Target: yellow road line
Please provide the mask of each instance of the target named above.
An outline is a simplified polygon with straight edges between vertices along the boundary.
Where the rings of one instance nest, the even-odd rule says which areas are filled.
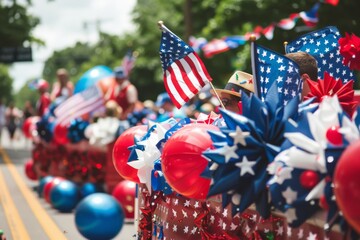
[[[0,200],[4,210],[9,227],[12,235],[13,239],[17,239],[30,240],[30,237],[26,229],[17,209],[13,200],[11,197],[10,193],[5,181],[2,173],[0,169],[0,193],[1,191]]]
[[[40,204],[38,200],[29,189],[26,185],[17,171],[16,168],[7,154],[4,149],[0,149],[0,153],[2,154],[3,159],[6,164],[16,183],[26,200],[38,221],[49,238],[49,239],[60,240],[65,240],[67,239],[63,233],[58,227],[53,220],[47,213]],[[16,239],[24,239],[22,238],[13,238]]]

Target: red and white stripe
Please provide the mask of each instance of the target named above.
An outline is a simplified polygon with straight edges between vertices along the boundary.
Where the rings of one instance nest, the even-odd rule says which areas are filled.
[[[290,17],[285,19],[279,20],[281,21],[277,23],[277,27],[278,27],[285,30],[290,30],[294,28],[296,24],[297,19],[299,18],[299,14],[298,13],[294,13],[289,16]]]
[[[204,45],[202,49],[206,58],[209,58],[216,54],[217,54],[228,51],[230,49],[227,43],[222,39],[215,39],[211,41]]]
[[[164,73],[164,81],[165,87],[172,101],[177,108],[181,108],[186,102],[199,92],[206,83],[212,80],[199,56],[194,52],[193,52],[185,57],[172,63],[167,69]]]
[[[135,57],[129,54],[127,54],[124,58],[122,64],[122,65],[127,76],[129,76],[132,69],[133,69],[135,62]]]
[[[262,32],[265,37],[269,40],[272,40],[274,35],[275,24],[270,24],[270,25],[263,29]]]
[[[99,109],[104,106],[104,100],[101,92],[98,88],[97,94],[88,99],[84,99],[80,93],[74,95],[68,99],[55,109],[55,114],[57,123],[61,125],[66,125],[70,124],[71,120],[78,118],[86,114],[94,111]]]

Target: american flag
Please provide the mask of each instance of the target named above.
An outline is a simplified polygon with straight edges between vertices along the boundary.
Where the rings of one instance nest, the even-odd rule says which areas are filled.
[[[175,106],[179,108],[183,105],[199,92],[206,83],[212,80],[207,71],[202,61],[193,49],[177,36],[164,26],[162,24],[162,37],[160,47],[160,58],[162,63],[164,83],[166,90]]]
[[[95,85],[81,92],[74,95],[69,98],[55,109],[54,111],[58,124],[63,125],[68,125],[72,120],[99,109],[104,106],[103,94],[100,88]]]
[[[279,95],[282,102],[286,105],[288,101],[295,97],[300,95],[302,90],[302,83],[299,72],[299,68],[297,64],[290,59],[271,50],[258,45],[254,42],[252,42],[252,47],[251,51],[252,57],[252,69],[254,80],[255,90],[255,94],[263,101],[265,101],[266,96],[271,86],[276,82]]]
[[[325,70],[333,77],[337,79],[341,79],[345,83],[355,78],[354,77],[353,72],[346,66],[342,64],[343,58],[340,54],[338,41],[341,37],[339,32],[337,28],[333,26],[330,26],[325,28],[311,32],[302,36],[291,42],[286,46],[286,52],[291,53],[301,51],[306,52],[316,58],[318,65],[318,74],[319,78],[323,79]]]
[[[122,66],[125,72],[126,76],[129,76],[135,64],[136,57],[134,55],[133,51],[129,50],[125,56],[124,57],[122,62]]]

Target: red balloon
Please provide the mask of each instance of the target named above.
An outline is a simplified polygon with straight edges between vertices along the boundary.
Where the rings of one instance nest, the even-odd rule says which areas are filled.
[[[343,143],[343,139],[342,135],[339,131],[340,127],[338,126],[333,126],[329,128],[326,133],[326,137],[329,142],[334,145],[342,145]]]
[[[209,162],[201,155],[205,150],[212,147],[212,141],[209,134],[206,132],[209,130],[219,130],[216,126],[200,123],[197,124],[190,124],[185,126],[179,130],[165,143],[162,154],[162,161],[161,159],[162,168],[165,178],[169,185],[177,192],[187,197],[197,199],[205,199],[208,193],[210,185],[210,179],[207,179],[200,176],[207,166]]]
[[[68,127],[65,125],[57,124],[54,129],[53,138],[56,143],[59,144],[63,145],[68,143],[69,141],[68,136],[67,138],[68,131]]]
[[[50,199],[50,193],[53,187],[60,183],[61,181],[65,180],[64,178],[60,177],[56,177],[54,178],[49,182],[45,184],[43,192],[43,196],[46,201],[46,202],[50,203],[51,202]]]
[[[360,234],[360,173],[360,161],[359,157],[360,147],[360,140],[358,140],[352,144],[345,149],[337,163],[334,174],[334,191],[337,203],[344,217],[353,228]]]
[[[36,128],[36,123],[41,120],[39,116],[32,116],[27,118],[26,119],[23,124],[22,129],[23,132],[25,137],[31,139],[32,137],[32,130],[33,132]]]
[[[300,176],[300,184],[306,189],[311,189],[316,186],[319,182],[320,179],[318,174],[314,171],[310,170],[305,170],[307,171],[302,172]]]
[[[135,208],[134,203],[135,205],[135,199],[136,183],[132,181],[128,180],[123,180],[116,185],[112,193],[112,196],[116,198],[123,208],[123,209],[125,213],[125,218],[133,219],[134,217]]]
[[[135,136],[140,137],[147,133],[147,126],[143,125],[138,125],[140,126],[135,126],[128,129],[121,134],[116,141],[113,148],[113,163],[116,169],[120,176],[121,176],[125,179],[140,183],[140,181],[137,175],[137,170],[126,163],[128,163],[128,158],[131,152],[128,148],[135,144],[134,139]]]
[[[31,180],[38,180],[38,177],[34,169],[33,163],[34,164],[32,159],[29,159],[25,164],[25,173],[27,177]]]

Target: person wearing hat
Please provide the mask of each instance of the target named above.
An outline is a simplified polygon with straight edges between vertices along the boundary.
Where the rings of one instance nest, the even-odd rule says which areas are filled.
[[[39,79],[37,82],[36,87],[40,95],[40,97],[37,102],[36,105],[37,115],[41,117],[42,116],[46,113],[48,109],[51,102],[50,97],[50,95],[48,91],[49,87],[49,83],[47,81],[43,79]]]
[[[116,82],[116,86],[108,91],[105,97],[105,100],[115,100],[123,110],[121,114],[120,119],[123,120],[127,119],[128,115],[134,111],[136,104],[138,101],[138,93],[136,88],[128,79],[128,77],[123,67],[122,68],[121,66],[114,69],[114,74]]]
[[[245,93],[249,94],[252,92],[254,92],[254,88],[252,75],[245,72],[240,71],[236,71],[230,78],[224,89],[215,89],[216,92],[224,106],[226,110],[228,110],[237,113],[241,113],[242,111],[240,102],[241,98],[240,90]],[[213,90],[212,93],[214,94]]]

